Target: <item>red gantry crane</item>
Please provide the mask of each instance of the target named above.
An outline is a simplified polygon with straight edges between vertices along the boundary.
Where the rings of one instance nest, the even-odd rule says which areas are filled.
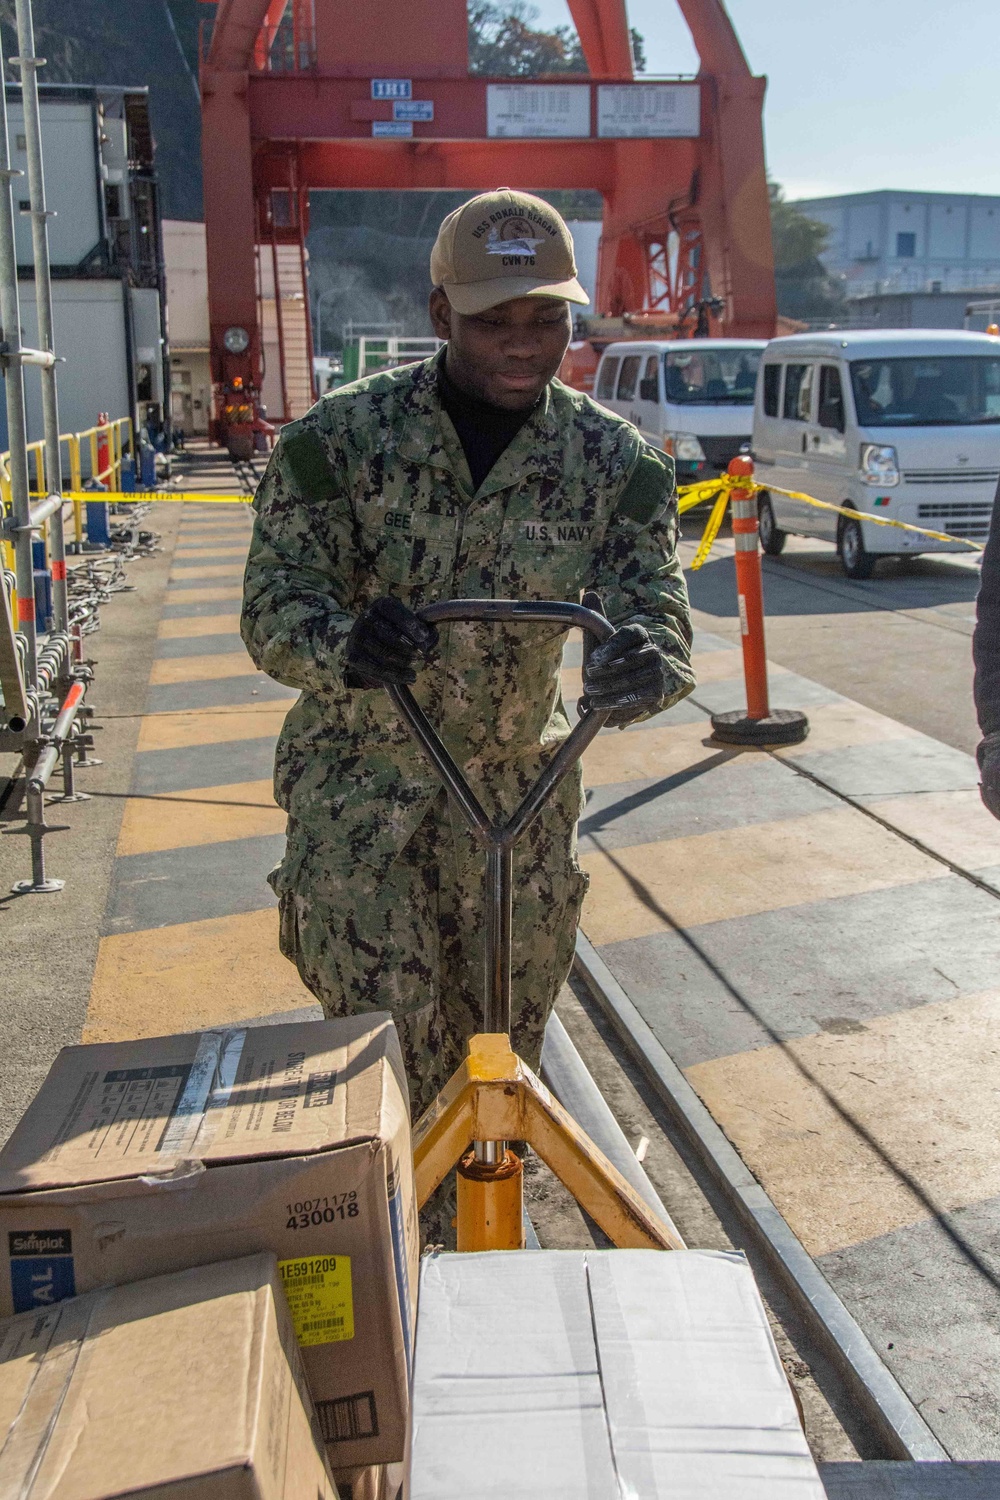
[[[707,281],[718,310],[713,327],[726,336],[770,337],[776,314],[762,126],[765,79],[752,75],[722,0],[677,0],[701,59],[696,78],[635,78],[625,0],[568,0],[590,73],[538,79],[496,79],[469,75],[466,0],[220,0],[201,66],[204,182],[216,435],[235,451],[249,448],[263,390],[265,359],[271,372],[272,417],[291,418],[304,412],[314,396],[304,241],[312,189],[462,189],[473,193],[505,185],[532,190],[597,189],[604,201],[596,312],[613,318],[628,314],[683,315],[702,301]]]

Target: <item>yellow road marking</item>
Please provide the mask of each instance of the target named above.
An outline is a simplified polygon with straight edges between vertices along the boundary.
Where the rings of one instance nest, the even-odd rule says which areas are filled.
[[[153,662],[150,678],[150,686],[170,685],[243,676],[263,676],[244,650],[210,655],[198,655],[159,659]]]
[[[711,727],[707,720],[701,724],[656,725],[655,721],[641,733],[605,734],[597,737],[585,753],[583,764],[585,786],[593,787],[637,780],[667,777],[692,766],[707,757],[718,755],[724,748],[709,740]],[[732,752],[734,759],[740,752]]]
[[[298,699],[291,697],[285,700],[271,701],[252,706],[238,705],[224,706],[207,711],[186,711],[147,715],[141,723],[137,748],[139,752],[168,750],[240,740],[277,737],[287,713]]]
[[[896,721],[850,700],[810,706],[808,711],[809,733],[805,741],[798,745],[777,749],[775,753],[786,759],[793,760],[819,751],[836,750],[853,746],[916,737],[916,732]]]
[[[236,613],[173,618],[166,618],[160,621],[157,634],[159,639],[182,639],[217,634],[239,634],[240,616]]]
[[[161,1035],[234,1023],[257,1014],[272,1014],[316,1003],[278,948],[277,909],[269,909],[101,938],[83,1039],[84,1043]]]
[[[117,854],[122,856],[188,847],[285,832],[286,814],[274,804],[271,779],[132,798],[127,802],[118,841]]]
[[[169,582],[174,585],[186,579],[242,579],[244,570],[241,566],[230,564],[204,564],[171,573]]]
[[[175,550],[175,560],[179,559],[185,561],[191,558],[215,558],[228,556],[245,558],[247,553],[247,543],[239,544],[221,542],[217,544],[209,544],[193,546],[178,546]]]
[[[975,871],[992,866],[1000,866],[1000,826],[983,805],[977,788],[933,793],[919,793],[870,802],[864,804],[890,823],[965,869]]]
[[[667,930],[674,924],[684,928],[775,909],[946,876],[947,869],[853,809],[839,807],[829,811],[582,856],[581,862],[592,878],[581,926],[593,943],[601,944]]]
[[[818,1256],[929,1218],[932,1211],[900,1174],[907,1173],[940,1210],[948,1211],[1000,1195],[1000,1093],[996,1087],[1000,1058],[1000,992],[990,992],[922,1006],[865,1021],[859,1030],[845,1034],[819,1034],[689,1067],[687,1077],[811,1254]]]
[[[189,588],[177,587],[175,579],[175,586],[171,588],[169,583],[165,599],[166,605],[211,602],[222,602],[234,600],[242,600],[243,591],[241,586],[223,587],[201,587]]]

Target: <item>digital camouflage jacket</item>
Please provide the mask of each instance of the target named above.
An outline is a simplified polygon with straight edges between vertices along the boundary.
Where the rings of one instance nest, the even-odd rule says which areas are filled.
[[[345,643],[355,619],[375,598],[392,593],[412,608],[452,597],[577,600],[587,586],[600,590],[607,615],[617,625],[636,620],[647,627],[670,667],[668,706],[692,690],[689,611],[685,582],[675,554],[677,531],[673,462],[648,446],[632,426],[555,380],[475,495],[458,437],[438,398],[436,358],[355,382],[321,399],[304,418],[284,427],[253,502],[257,515],[245,576],[242,635],[254,663],[273,678],[302,692],[286,719],[276,755],[275,798],[290,815],[288,854],[274,881],[277,890],[292,888],[302,861],[318,851],[341,867],[361,861],[385,873],[441,787],[382,689],[349,689],[344,683]],[[440,626],[440,643],[429,664],[418,671],[415,693],[490,811],[509,810],[569,728],[559,688],[563,634],[550,625]]]

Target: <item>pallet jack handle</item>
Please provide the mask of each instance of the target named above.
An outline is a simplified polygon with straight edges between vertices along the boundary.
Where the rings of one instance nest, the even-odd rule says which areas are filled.
[[[509,1034],[511,1017],[512,855],[515,845],[606,722],[607,712],[585,712],[508,821],[494,824],[408,687],[392,685],[386,689],[417,743],[421,746],[487,857],[486,900],[486,964],[483,1031]],[[481,623],[551,623],[583,630],[591,645],[603,642],[615,632],[610,622],[598,610],[574,603],[475,599],[442,601],[425,607],[417,613],[428,625],[454,621]],[[591,592],[584,597],[599,606],[599,597]]]

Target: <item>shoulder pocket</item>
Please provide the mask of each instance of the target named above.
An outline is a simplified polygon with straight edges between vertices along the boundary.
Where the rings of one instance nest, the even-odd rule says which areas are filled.
[[[295,424],[290,424],[281,437],[281,447],[286,465],[302,496],[307,499],[316,500],[328,497],[334,488],[336,477],[334,465],[318,432],[313,428],[302,428]]]
[[[639,525],[647,525],[674,494],[675,474],[673,460],[644,444],[617,503],[616,512]]]

